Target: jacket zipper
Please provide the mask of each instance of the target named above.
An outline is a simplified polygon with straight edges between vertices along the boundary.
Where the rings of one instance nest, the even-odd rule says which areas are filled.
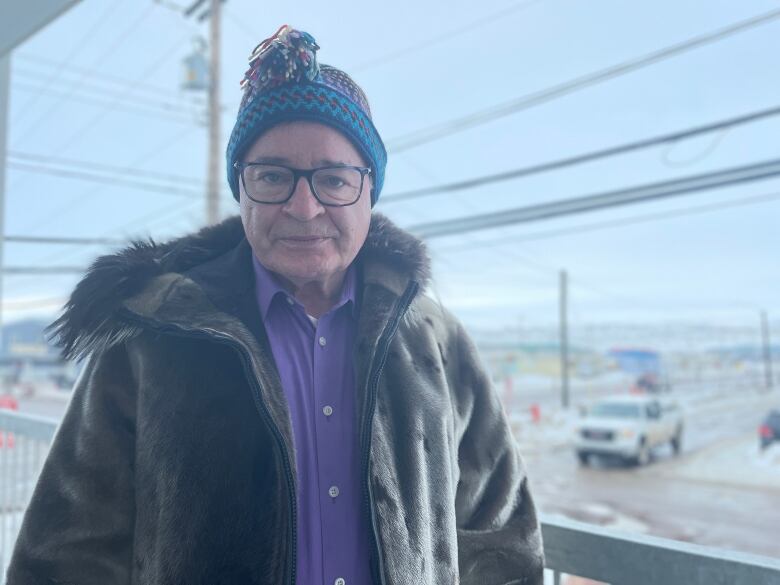
[[[362,455],[364,507],[369,515],[371,526],[370,537],[371,551],[376,557],[374,581],[375,585],[385,585],[384,561],[378,538],[377,524],[373,502],[373,496],[369,474],[371,437],[374,413],[379,380],[387,358],[390,344],[397,330],[400,320],[406,312],[418,290],[419,286],[418,282],[412,281],[407,288],[397,304],[395,313],[388,323],[379,339],[376,364],[369,379],[367,400],[362,432],[363,442],[363,451]]]
[[[201,333],[170,325],[159,325],[153,321],[139,317],[135,314],[128,311],[122,312],[130,320],[143,324],[155,330],[187,338],[211,340],[233,348],[239,354],[246,379],[249,383],[252,390],[253,401],[261,417],[271,430],[276,440],[282,456],[282,460],[288,488],[288,508],[291,520],[291,526],[289,542],[290,557],[289,570],[290,577],[289,585],[296,585],[297,558],[297,507],[295,499],[295,489],[289,456],[282,434],[278,427],[273,420],[261,396],[260,388],[251,366],[251,358],[241,345],[228,336],[211,329],[204,329],[209,333]]]

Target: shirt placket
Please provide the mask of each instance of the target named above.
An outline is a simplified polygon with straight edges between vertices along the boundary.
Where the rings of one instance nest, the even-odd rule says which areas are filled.
[[[345,451],[344,437],[347,412],[342,390],[342,365],[343,353],[337,345],[345,343],[338,319],[344,317],[337,310],[322,316],[316,326],[313,379],[315,403],[315,425],[317,436],[318,462],[320,481],[320,503],[322,531],[324,585],[346,585],[350,580],[338,547],[347,527],[345,521],[350,512],[346,507],[349,503],[349,479],[344,462],[351,454]]]

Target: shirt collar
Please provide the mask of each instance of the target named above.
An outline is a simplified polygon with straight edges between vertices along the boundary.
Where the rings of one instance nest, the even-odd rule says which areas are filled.
[[[254,272],[256,294],[262,317],[265,321],[275,298],[280,295],[286,299],[290,299],[296,304],[300,303],[282,286],[277,277],[260,262],[254,254],[252,254],[252,261]],[[357,289],[356,282],[356,269],[353,262],[347,270],[341,292],[338,300],[330,311],[334,311],[345,305],[350,304],[350,312],[354,317],[356,309],[356,293]]]

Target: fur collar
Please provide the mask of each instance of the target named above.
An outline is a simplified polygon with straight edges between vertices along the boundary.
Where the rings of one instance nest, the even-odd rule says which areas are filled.
[[[127,301],[144,291],[156,278],[166,274],[182,274],[231,251],[244,239],[244,232],[240,217],[235,216],[216,225],[205,228],[195,233],[160,244],[151,239],[136,241],[126,248],[116,253],[99,257],[91,266],[84,277],[75,288],[61,315],[48,329],[49,337],[60,346],[66,359],[78,359],[98,348],[114,345],[134,335],[136,331],[125,326],[116,326],[117,314]],[[367,272],[406,281],[416,279],[424,289],[430,278],[430,262],[423,242],[399,228],[381,214],[373,213],[368,236],[358,258],[367,267]]]

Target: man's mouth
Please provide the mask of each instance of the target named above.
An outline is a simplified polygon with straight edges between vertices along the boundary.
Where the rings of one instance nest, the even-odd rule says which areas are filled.
[[[286,236],[280,239],[286,240],[301,241],[311,241],[315,240],[328,239],[330,236],[312,235],[305,236]]]
[[[332,238],[330,236],[312,235],[307,235],[305,236],[287,236],[278,238],[278,241],[284,245],[289,247],[300,248],[304,248],[315,247],[320,245]]]

